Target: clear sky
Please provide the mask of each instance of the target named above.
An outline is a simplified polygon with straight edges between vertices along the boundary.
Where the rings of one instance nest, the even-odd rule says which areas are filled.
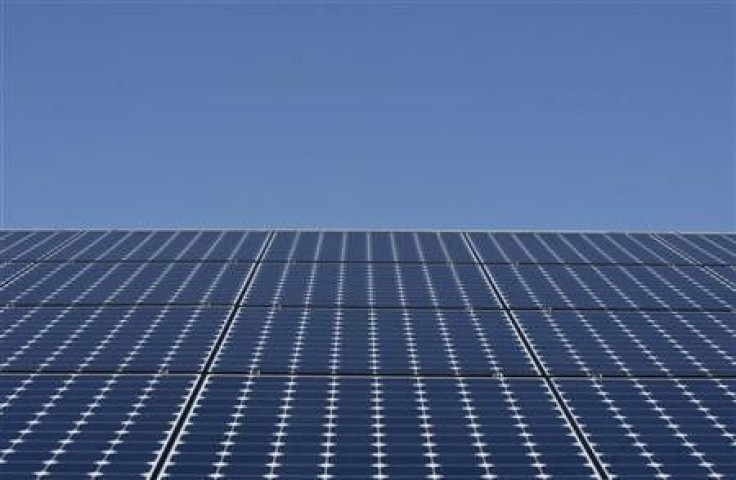
[[[734,162],[734,5],[730,3],[678,2],[495,2],[473,3],[305,2],[94,2],[5,0],[6,69],[5,73],[6,225],[10,227],[379,227],[528,229],[736,230],[736,169]]]

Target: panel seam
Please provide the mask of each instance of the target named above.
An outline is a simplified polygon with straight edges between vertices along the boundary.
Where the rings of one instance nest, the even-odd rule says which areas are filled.
[[[225,308],[232,307],[232,302],[208,302],[190,303],[152,302],[103,302],[99,303],[85,302],[0,302],[0,308],[64,308],[68,307],[93,309],[102,307],[123,309],[132,307],[149,308]],[[691,308],[643,308],[578,308],[542,306],[538,307],[516,307],[512,310],[523,312],[609,312],[678,313],[707,314],[730,313],[734,310],[725,307],[720,309],[714,308],[703,309]],[[242,306],[254,309],[267,309],[274,308],[299,310],[306,309],[314,310],[375,311],[401,311],[402,307],[398,305],[372,306],[368,304],[353,306],[334,304],[309,304],[249,303]],[[498,312],[505,311],[502,307],[474,307],[472,311],[483,312]],[[436,307],[430,306],[415,306],[404,308],[410,311],[435,311]],[[444,311],[467,312],[469,307],[457,306],[440,308]],[[257,266],[254,262],[252,267]]]
[[[202,369],[189,393],[182,409],[174,423],[164,444],[148,476],[151,480],[161,478],[164,468],[168,463],[176,445],[179,441],[185,425],[192,413],[202,393],[211,369],[229,333],[242,304],[246,294],[252,284],[262,260],[269,248],[275,235],[273,231],[269,231],[257,256],[241,287],[229,314],[209,352]]]
[[[197,264],[228,264],[251,263],[256,259],[250,258],[233,259],[213,258],[190,258],[186,259],[166,258],[120,259],[110,259],[104,260],[88,258],[64,259],[46,258],[50,253],[36,259],[25,261],[17,259],[7,260],[0,260],[0,263],[13,264],[91,264],[166,264],[170,263]],[[697,262],[693,260],[689,262],[614,262],[597,261],[593,262],[573,261],[569,262],[551,261],[544,261],[512,260],[510,261],[486,261],[481,263],[488,265],[512,265],[521,266],[525,265],[562,266],[587,266],[646,267],[696,266],[707,267],[728,266],[730,265],[712,262]],[[260,263],[277,265],[286,264],[316,264],[387,265],[391,266],[395,264],[410,265],[475,265],[479,262],[475,258],[471,261],[463,260],[349,260],[342,261],[338,260],[282,259],[263,259]]]
[[[19,261],[0,262],[0,263],[11,264],[15,263],[26,264],[26,266],[11,276],[0,284],[0,289],[4,288],[9,285],[32,269],[36,267],[38,263],[42,263],[46,259],[52,256],[66,247],[85,233],[85,231],[77,231],[67,239],[63,241],[58,245],[36,259],[27,262]]]
[[[712,268],[718,266],[733,267],[733,265],[725,264],[718,265],[716,264],[699,262],[693,257],[688,254],[655,233],[651,235],[651,237],[668,249],[681,256],[693,262],[691,266],[699,266],[712,277],[729,288],[734,289],[734,284]],[[673,264],[673,266],[689,266],[687,265],[683,265],[679,264]],[[736,312],[736,305],[731,310],[732,312]]]
[[[585,434],[575,418],[561,393],[555,384],[553,379],[548,373],[530,341],[525,334],[513,312],[507,303],[486,265],[482,263],[481,258],[468,234],[463,232],[462,236],[488,283],[492,289],[508,318],[516,334],[528,355],[533,362],[557,405],[573,431],[576,438],[599,478],[607,480],[611,477],[588,440]]]

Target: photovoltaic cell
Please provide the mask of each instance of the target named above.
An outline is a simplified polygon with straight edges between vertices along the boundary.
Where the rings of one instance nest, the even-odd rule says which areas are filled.
[[[697,262],[704,264],[717,265],[732,265],[736,264],[736,244],[732,243],[734,236],[718,235],[686,234],[658,234],[659,237],[678,251]]]
[[[736,314],[728,313],[658,312],[610,312],[570,311],[538,312],[526,311],[516,313],[527,336],[550,374],[563,375],[692,376],[729,375],[736,371]]]
[[[428,308],[438,306],[445,308],[500,308],[491,288],[479,267],[474,265],[429,264],[317,263],[263,263],[258,268],[252,285],[245,297],[246,304],[260,306],[268,305],[295,306],[308,305],[326,307],[345,305],[358,308],[375,307],[393,307]]]
[[[209,379],[166,469],[166,476],[173,478],[201,478],[219,476],[243,478],[337,478],[354,479],[377,478],[547,478],[551,476],[570,478],[592,478],[594,473],[561,413],[556,409],[550,394],[540,380],[441,379],[353,378],[314,378],[222,377],[214,376]]]
[[[707,249],[714,249],[721,254],[725,253],[727,259],[729,259],[728,263],[732,265],[736,264],[734,260],[734,248],[736,248],[736,234],[716,234],[714,235],[698,235],[697,237],[700,245]]]
[[[17,262],[34,261],[47,255],[73,237],[77,233],[70,231],[43,231],[25,232],[19,231],[17,232],[12,232],[8,235],[0,238],[0,262]]]
[[[20,272],[27,268],[30,264],[18,263],[0,263],[0,285],[5,284]]]
[[[171,262],[165,263],[39,263],[17,279],[0,289],[0,302],[7,304],[29,305],[104,304],[227,304],[233,303],[252,265],[245,263],[195,263]]]
[[[579,425],[593,444],[610,474],[622,478],[736,478],[736,458],[734,454],[736,430],[736,382],[732,380],[717,380],[701,379],[693,380],[665,379],[647,380],[643,379],[594,381],[578,379],[574,380],[556,380]]]
[[[445,262],[470,263],[474,262],[472,254],[460,233],[449,232],[277,232],[264,261],[286,262],[290,261],[305,262]]]
[[[685,264],[692,263],[691,259],[675,249],[669,244],[663,241],[660,235],[646,233],[631,233],[627,234],[617,234],[617,235],[630,237],[633,243],[635,242],[650,251],[654,253],[667,264]],[[655,263],[650,261],[644,263]]]
[[[736,303],[736,291],[731,285],[712,275],[707,268],[694,266],[669,266],[525,265],[490,265],[488,268],[506,301],[513,308],[605,309],[694,310],[730,311]]]
[[[695,263],[652,235],[615,233],[490,233],[473,232],[468,235],[484,263],[553,263],[576,264],[580,263],[605,264],[689,264]]]
[[[248,307],[240,310],[215,363],[215,371],[244,373],[255,371],[277,373],[303,372],[341,374],[489,374],[535,375],[536,371],[503,312],[486,312],[403,310],[275,309]]]
[[[163,308],[145,307],[58,307],[6,308],[0,309],[0,371],[51,372],[141,372],[156,373],[162,371],[193,373],[200,371],[219,331],[227,318],[229,309],[212,307],[206,308],[172,307]]]
[[[4,479],[49,478],[139,478],[148,473],[182,405],[187,391],[193,384],[193,376],[171,377],[106,375],[100,376],[55,375],[2,375],[0,379],[0,476]]]
[[[109,262],[118,262],[125,261],[136,262],[153,261],[162,262],[181,261],[185,262],[200,261],[222,262],[231,261],[251,261],[255,260],[264,243],[267,232],[253,231],[248,232],[224,231],[89,231],[82,234],[64,248],[50,256],[48,260],[86,262],[94,261]]]

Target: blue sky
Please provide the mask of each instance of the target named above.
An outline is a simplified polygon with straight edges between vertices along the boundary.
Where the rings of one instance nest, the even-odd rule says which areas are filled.
[[[42,2],[11,0],[5,6],[6,69],[5,73],[6,225],[10,227],[378,227],[532,229],[736,230],[736,169],[734,159],[734,6],[727,3],[624,2],[440,3],[425,4],[288,2],[279,4],[190,2]]]

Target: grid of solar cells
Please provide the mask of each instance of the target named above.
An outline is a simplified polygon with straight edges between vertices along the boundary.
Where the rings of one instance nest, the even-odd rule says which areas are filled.
[[[193,376],[185,376],[57,375],[4,375],[0,376],[0,477],[4,479],[51,478],[141,478],[150,470],[150,464],[156,461],[161,445],[180,411],[187,393],[193,383]]]
[[[426,310],[422,309],[350,309],[264,308],[248,307],[240,310],[214,364],[215,372],[246,373],[255,371],[286,374],[294,373],[339,374],[443,375],[447,373],[469,375],[534,375],[538,374],[503,311]]]
[[[374,378],[232,377],[211,376],[208,380],[174,453],[166,467],[166,478],[282,478],[286,479],[327,478],[363,479],[370,478],[437,478],[458,479],[481,478],[595,478],[595,473],[543,382],[538,379],[516,380],[470,379]]]
[[[106,306],[90,307],[67,306],[63,307],[7,307],[0,310],[0,372],[139,372],[150,373],[163,371],[192,373],[200,371],[221,327],[228,315],[228,309],[223,307],[190,307],[180,306],[158,307],[110,307]]]
[[[288,307],[309,305],[313,307],[390,308],[405,306],[409,308],[467,308],[471,306],[478,309],[501,308],[479,265],[376,263],[313,263],[265,263],[260,265],[252,288],[246,292],[245,301],[246,305],[261,306],[277,305]]]
[[[4,285],[12,280],[18,274],[29,267],[30,264],[26,263],[21,263],[16,262],[12,263],[0,263],[0,286]]]
[[[732,311],[736,302],[736,291],[734,284],[719,277],[708,267],[694,266],[656,266],[642,265],[637,266],[595,265],[538,265],[492,265],[488,268],[506,302],[514,309],[540,308],[597,310],[670,310],[693,311]]]
[[[235,300],[244,279],[252,267],[251,263],[219,262],[164,262],[127,263],[88,262],[84,263],[38,263],[12,282],[0,289],[0,304],[32,306],[39,305],[130,305],[204,304],[209,305],[231,305]]]
[[[699,263],[711,265],[736,264],[736,238],[732,235],[710,235],[688,234],[660,234],[659,237],[674,248],[683,255]]]
[[[407,263],[414,262],[430,263],[435,262],[474,263],[473,255],[461,233],[455,232],[319,232],[285,231],[276,233],[273,242],[264,259],[267,262],[399,262]]]
[[[9,232],[0,239],[0,262],[36,261],[48,254],[67,242],[77,234],[69,231],[16,231]]]
[[[0,231],[0,395],[0,474],[1,478],[131,476],[185,478],[513,478],[736,477],[732,457],[736,457],[734,375],[736,364],[736,234],[522,233],[279,231],[161,231]]]
[[[648,379],[590,380],[576,379],[572,380],[556,380],[579,425],[591,441],[610,475],[620,478],[736,478],[736,381],[728,379]]]
[[[250,262],[256,259],[267,235],[265,231],[238,232],[234,231],[88,231],[82,233],[74,240],[47,258],[52,261],[99,262],[148,262],[153,261],[170,262],[174,261],[189,262],[211,261],[216,262],[241,261]]]
[[[693,261],[664,244],[655,235],[622,233],[513,233],[471,233],[469,236],[484,263],[526,263],[583,264],[691,264]]]
[[[730,313],[619,311],[598,312],[568,311],[523,311],[516,314],[531,344],[543,360],[546,369],[551,375],[696,376],[729,375],[736,372],[736,314]]]

